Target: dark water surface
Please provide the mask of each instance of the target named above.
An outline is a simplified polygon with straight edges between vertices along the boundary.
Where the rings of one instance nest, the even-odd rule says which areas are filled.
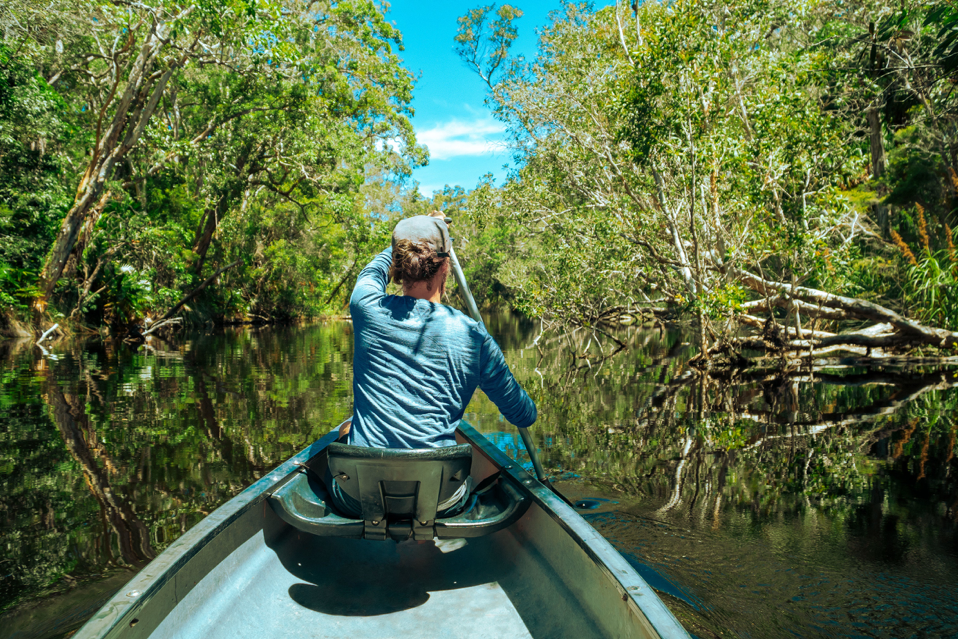
[[[540,417],[533,429],[547,467],[558,475],[560,488],[579,503],[580,512],[632,562],[694,635],[704,637],[958,637],[958,495],[956,445],[958,378],[953,371],[832,369],[814,373],[702,376],[691,373],[682,334],[633,329],[618,335],[629,346],[617,352],[608,338],[599,343],[584,333],[538,336],[536,325],[501,315],[490,324],[518,378],[536,399]],[[295,328],[240,329],[184,336],[176,343],[154,343],[150,349],[100,343],[52,345],[47,356],[28,344],[0,344],[0,637],[58,637],[70,634],[137,570],[216,507],[340,422],[351,411],[351,324],[338,322]],[[512,456],[518,456],[515,432],[483,395],[477,393],[465,417]]]

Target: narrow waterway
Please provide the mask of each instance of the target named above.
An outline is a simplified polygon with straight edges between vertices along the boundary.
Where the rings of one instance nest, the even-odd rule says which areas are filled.
[[[958,492],[956,448],[958,377],[954,371],[930,369],[868,371],[851,368],[728,376],[696,376],[685,363],[690,354],[681,333],[633,328],[617,334],[626,347],[581,331],[567,335],[538,335],[538,325],[505,315],[490,317],[490,326],[517,376],[538,403],[540,419],[533,429],[545,463],[586,518],[624,554],[696,637],[958,637]],[[181,336],[175,343],[153,342],[148,348],[98,342],[52,345],[46,354],[27,343],[0,343],[0,637],[41,638],[68,636],[138,569],[219,505],[341,421],[351,410],[352,333],[348,321],[292,328],[244,328]],[[465,417],[509,454],[527,463],[513,429],[479,392]]]

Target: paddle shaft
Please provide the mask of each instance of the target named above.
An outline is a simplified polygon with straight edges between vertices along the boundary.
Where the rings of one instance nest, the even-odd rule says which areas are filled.
[[[449,255],[455,278],[465,298],[470,315],[478,322],[485,325],[467,283],[460,265],[451,245]],[[529,455],[533,465],[537,479],[544,484],[549,485],[543,468],[539,459],[535,445],[527,428],[517,428],[518,432]]]

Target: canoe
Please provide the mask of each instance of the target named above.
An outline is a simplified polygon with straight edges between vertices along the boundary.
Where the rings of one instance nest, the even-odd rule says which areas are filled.
[[[480,638],[529,637],[688,638],[687,632],[633,567],[580,515],[464,421],[456,432],[458,441],[472,446],[470,473],[482,498],[465,514],[444,518],[419,509],[409,522],[367,514],[373,506],[363,501],[363,520],[334,515],[319,477],[336,469],[340,480],[355,471],[338,469],[337,428],[247,488],[174,542],[123,588],[81,628],[75,638],[163,638],[444,637]]]

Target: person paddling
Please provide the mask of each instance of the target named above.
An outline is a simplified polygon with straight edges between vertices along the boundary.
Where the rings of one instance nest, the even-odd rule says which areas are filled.
[[[516,381],[499,347],[482,324],[441,302],[450,268],[451,239],[441,211],[427,216],[416,216],[399,221],[392,235],[392,245],[373,259],[360,273],[349,303],[354,329],[353,390],[354,412],[348,432],[349,445],[385,448],[431,448],[455,445],[455,430],[477,387],[484,391],[508,421],[520,428],[529,427],[538,418],[535,403]],[[337,506],[346,512],[357,513],[360,507],[333,482],[330,488]],[[442,516],[452,515],[467,502],[469,481],[453,503],[440,504]],[[386,287],[390,279],[403,287],[403,295],[386,295]]]

